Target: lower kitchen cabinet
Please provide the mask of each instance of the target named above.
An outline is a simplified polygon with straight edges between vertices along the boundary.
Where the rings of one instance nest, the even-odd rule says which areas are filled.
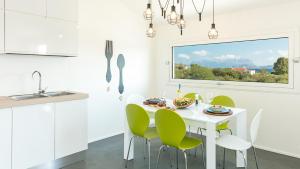
[[[32,105],[21,107],[17,107],[13,108],[13,123],[12,158],[12,169],[23,169],[28,168],[54,160],[54,103],[48,103],[50,104]]]
[[[1,135],[0,144],[0,169],[10,169],[11,167],[11,145],[12,127],[12,112],[11,108],[7,108],[9,109],[0,109],[0,131]]]
[[[87,100],[73,100],[75,101],[60,102],[55,104],[55,159],[56,159],[78,152],[88,149],[87,144],[88,143],[87,136]]]

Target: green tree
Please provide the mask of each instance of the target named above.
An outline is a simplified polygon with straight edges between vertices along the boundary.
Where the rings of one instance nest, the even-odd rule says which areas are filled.
[[[214,75],[212,71],[213,70],[205,67],[203,67],[201,66],[196,64],[192,64],[190,70],[190,75],[191,79],[206,80],[213,80],[215,76]]]
[[[288,74],[288,58],[282,57],[280,57],[274,64],[273,68],[274,70],[274,74],[279,75]]]

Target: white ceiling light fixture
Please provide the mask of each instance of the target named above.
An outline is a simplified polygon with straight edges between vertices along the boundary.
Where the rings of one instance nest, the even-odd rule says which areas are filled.
[[[215,19],[214,14],[214,0],[213,1],[213,23],[212,23],[210,31],[209,30],[208,35],[209,39],[217,39],[218,38],[218,34],[219,34],[217,30],[216,31],[216,26],[214,20]]]
[[[167,20],[167,22],[171,25],[177,25],[180,31],[180,34],[183,35],[183,31],[186,27],[186,22],[184,18],[184,14],[185,0],[166,0],[164,4],[161,1],[163,0],[158,0],[158,3],[161,10],[161,14],[163,18]],[[144,16],[146,20],[150,20],[149,28],[147,30],[147,36],[152,38],[155,36],[155,32],[153,28],[153,22],[152,24],[153,16],[153,12],[151,7],[152,5],[152,1],[148,0],[147,8],[145,12],[144,11]],[[199,21],[201,22],[206,3],[206,0],[192,0],[192,4],[198,16]],[[215,16],[214,7],[214,0],[212,0],[213,2],[213,22],[211,26],[211,28],[208,34],[210,40],[211,39],[217,39],[219,34],[217,30],[216,31],[215,19],[214,14]],[[153,30],[154,34],[150,36],[148,36],[148,32],[152,32]],[[181,9],[177,12],[176,9]],[[198,1],[198,5],[196,1]],[[168,14],[166,13],[170,11]],[[174,2],[176,1],[177,3]],[[171,7],[170,5],[171,2]]]

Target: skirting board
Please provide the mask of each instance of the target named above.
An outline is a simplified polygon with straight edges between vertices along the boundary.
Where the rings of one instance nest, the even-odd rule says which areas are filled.
[[[116,136],[122,134],[124,134],[124,131],[118,131],[120,132],[116,132],[109,135],[102,136],[97,138],[93,138],[88,140],[88,143],[92,143],[98,141],[109,138],[110,137]]]
[[[299,158],[300,160],[300,156],[299,154],[295,154],[287,152],[280,150],[279,150],[272,148],[264,146],[256,145],[254,145],[254,147],[260,149],[272,152],[279,154],[280,154],[296,158]]]

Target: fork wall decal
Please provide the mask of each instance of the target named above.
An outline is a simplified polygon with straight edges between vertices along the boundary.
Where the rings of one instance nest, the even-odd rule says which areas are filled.
[[[112,56],[113,56],[113,41],[107,40],[106,39],[105,54],[107,61],[107,67],[106,76],[106,80],[108,83],[107,91],[111,90],[110,89],[109,84],[112,78],[111,69],[111,64],[110,64]]]

